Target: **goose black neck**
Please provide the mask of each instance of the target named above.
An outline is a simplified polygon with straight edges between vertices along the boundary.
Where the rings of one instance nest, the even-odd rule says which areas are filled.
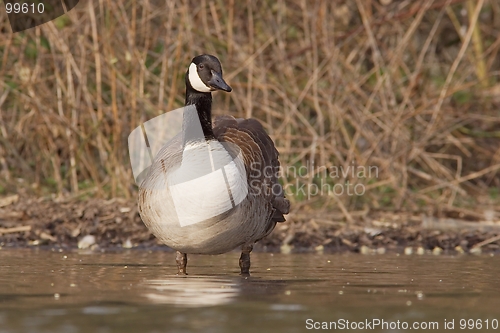
[[[197,142],[205,140],[211,140],[215,139],[212,127],[211,111],[212,101],[212,96],[210,92],[205,93],[196,91],[191,87],[187,85],[185,104],[187,106],[194,105],[196,108],[198,120],[192,112],[188,116],[189,108],[186,108],[184,112],[183,121],[184,145],[190,142]],[[201,128],[203,132],[203,138],[199,134],[191,135],[193,133],[199,133],[199,124],[201,124]]]

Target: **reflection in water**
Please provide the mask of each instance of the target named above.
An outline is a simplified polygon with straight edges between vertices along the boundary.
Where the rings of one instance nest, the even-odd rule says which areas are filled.
[[[0,332],[73,332],[78,333],[93,332],[212,332],[216,333],[235,332],[306,332],[306,319],[329,322],[343,319],[360,321],[376,318],[391,321],[437,321],[442,325],[445,319],[458,321],[462,318],[473,318],[485,320],[500,320],[498,313],[500,306],[500,256],[398,256],[391,254],[377,256],[296,254],[288,255],[261,253],[252,254],[252,277],[242,278],[235,267],[239,253],[233,253],[217,256],[194,256],[190,259],[192,270],[198,274],[182,277],[168,275],[176,269],[171,253],[160,251],[131,251],[84,254],[69,251],[62,253],[48,251],[8,250],[2,249],[0,255]]]
[[[237,276],[229,278],[221,278],[210,276],[174,276],[162,279],[149,279],[140,284],[143,294],[151,303],[160,304],[168,304],[183,307],[197,307],[222,305],[230,303],[239,299],[251,299],[256,300],[268,297],[272,295],[284,294],[284,291],[287,281],[281,280],[269,280],[257,278],[246,278]]]
[[[164,279],[146,280],[143,284],[146,288],[144,295],[151,303],[162,304],[169,304],[188,307],[195,307],[221,305],[232,302],[240,292],[240,285],[231,279],[221,279],[209,277],[191,277],[175,277]]]

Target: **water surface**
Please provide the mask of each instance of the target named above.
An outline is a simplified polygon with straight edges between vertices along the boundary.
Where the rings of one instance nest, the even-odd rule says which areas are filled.
[[[137,250],[107,253],[14,249],[2,249],[0,253],[0,332],[279,332],[309,332],[323,325],[365,323],[379,323],[372,331],[406,332],[401,323],[424,325],[439,324],[432,331],[443,331],[445,323],[454,322],[455,331],[460,331],[460,319],[475,319],[474,325],[465,328],[476,328],[478,319],[484,330],[487,324],[490,332],[500,332],[500,327],[494,330],[495,320],[500,320],[500,256],[398,256],[394,254],[378,255],[286,254],[252,253],[252,276],[248,278],[239,277],[238,252],[217,256],[189,256],[187,277],[176,277],[174,254],[169,252]],[[328,331],[343,331],[330,326]],[[395,326],[399,320],[399,329]]]

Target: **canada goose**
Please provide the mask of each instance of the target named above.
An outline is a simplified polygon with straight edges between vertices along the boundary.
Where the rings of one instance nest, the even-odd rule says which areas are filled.
[[[176,251],[176,259],[179,275],[186,274],[187,254],[222,254],[241,245],[242,251],[239,263],[242,275],[249,275],[250,255],[254,243],[269,234],[278,222],[285,221],[284,214],[288,214],[290,206],[278,181],[277,173],[279,169],[278,152],[262,125],[256,119],[236,119],[231,116],[216,117],[213,127],[211,117],[212,91],[220,90],[231,93],[232,88],[223,80],[220,61],[214,56],[205,54],[194,57],[185,75],[186,91],[181,133],[172,139],[159,150],[140,186],[138,202],[140,215],[145,224],[158,239]]]

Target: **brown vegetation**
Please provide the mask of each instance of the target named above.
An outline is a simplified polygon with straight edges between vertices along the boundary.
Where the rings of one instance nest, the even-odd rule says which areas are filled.
[[[443,219],[407,212],[396,213],[392,212],[373,211],[365,215],[354,213],[355,223],[342,222],[343,216],[341,212],[325,214],[321,212],[310,214],[305,217],[295,213],[293,220],[297,222],[280,224],[274,232],[256,244],[255,251],[280,251],[285,253],[309,251],[326,252],[359,252],[364,254],[394,252],[409,254],[442,253],[483,253],[500,252],[499,237],[500,226],[498,223]],[[53,249],[59,248],[104,249],[139,248],[153,249],[163,245],[149,231],[141,221],[134,199],[114,198],[109,200],[97,199],[90,199],[82,201],[59,199],[30,198],[11,195],[0,200],[0,247],[43,246]],[[307,219],[308,223],[299,223]]]
[[[181,106],[184,98],[184,72],[191,58],[200,53],[216,54],[222,61],[226,80],[235,90],[230,94],[215,94],[215,114],[227,113],[241,117],[255,117],[262,121],[279,149],[284,170],[314,165],[298,175],[284,174],[293,207],[289,220],[306,221],[310,211],[319,212],[338,210],[342,212],[341,220],[352,221],[372,210],[386,209],[449,215],[480,220],[499,220],[500,156],[500,56],[500,3],[494,0],[350,1],[249,1],[245,2],[225,1],[85,0],[67,15],[26,32],[11,34],[5,12],[0,14],[0,192],[80,198],[134,198],[136,190],[128,160],[127,136],[140,122]],[[309,197],[298,192],[300,185],[321,185],[322,180],[329,184],[363,184],[364,195],[317,195]],[[348,174],[322,178],[321,167],[346,169],[351,166],[377,167],[377,173],[369,177]],[[485,218],[482,207],[490,213]]]

